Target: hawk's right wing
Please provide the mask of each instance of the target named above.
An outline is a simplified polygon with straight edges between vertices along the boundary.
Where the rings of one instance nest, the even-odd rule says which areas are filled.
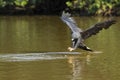
[[[88,29],[82,32],[81,32],[83,40],[84,39],[86,39],[92,36],[93,35],[97,35],[95,34],[99,33],[99,31],[103,29],[108,29],[113,23],[114,25],[116,21],[114,20],[106,20],[108,21],[101,22],[94,25]]]

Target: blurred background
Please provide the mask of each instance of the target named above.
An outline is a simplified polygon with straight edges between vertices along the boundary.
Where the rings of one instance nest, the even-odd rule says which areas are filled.
[[[63,9],[67,7],[72,7],[70,8],[74,9],[74,13],[76,13],[78,15],[84,16],[97,15],[108,16],[112,15],[119,16],[120,14],[120,0],[0,0],[0,14],[12,15],[23,14],[27,14],[31,15],[38,14],[46,14],[55,15],[59,15],[59,14]]]

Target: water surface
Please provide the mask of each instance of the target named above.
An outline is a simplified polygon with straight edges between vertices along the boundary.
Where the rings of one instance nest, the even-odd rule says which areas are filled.
[[[0,80],[119,80],[120,78],[120,54],[119,56],[120,50],[119,52],[120,47],[119,42],[120,44],[120,37],[119,33],[120,29],[119,27],[120,23],[118,22],[110,28],[111,29],[101,31],[100,33],[86,40],[85,43],[86,44],[91,48],[96,51],[92,53],[78,49],[74,52],[70,53],[68,52],[67,47],[71,45],[70,36],[70,31],[66,25],[62,22],[58,16],[0,16]],[[85,29],[94,24],[97,22],[100,22],[107,19],[108,18],[94,17],[74,17],[77,22],[79,27],[83,29]],[[118,21],[119,21],[119,16],[118,18],[114,18]]]

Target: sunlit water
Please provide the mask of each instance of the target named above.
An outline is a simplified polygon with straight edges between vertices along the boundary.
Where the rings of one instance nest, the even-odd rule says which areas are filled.
[[[66,25],[62,22],[58,16],[0,16],[0,80],[119,80],[120,78],[120,50],[119,52],[120,47],[119,42],[120,44],[120,34],[119,36],[120,30],[119,25],[120,25],[119,21],[119,17],[115,18],[118,22],[110,28],[108,30],[104,30],[95,36],[92,37],[86,40],[85,43],[87,45],[94,50],[96,51],[92,52],[89,52],[78,49],[74,52],[68,52],[67,47],[71,45],[70,36],[70,31]],[[94,24],[101,21],[105,20],[108,18],[94,17],[74,17],[77,22],[79,27],[85,29]]]

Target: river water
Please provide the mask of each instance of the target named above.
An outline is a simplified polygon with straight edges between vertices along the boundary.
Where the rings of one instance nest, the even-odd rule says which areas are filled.
[[[89,52],[79,49],[75,50],[75,52],[68,52],[67,47],[71,46],[70,35],[70,31],[67,26],[67,25],[62,22],[59,16],[0,16],[0,80],[119,80],[120,78],[120,44],[120,33],[120,27],[119,29],[120,21],[119,23],[120,18],[119,17],[115,17],[115,18],[118,22],[107,30],[103,30],[98,34],[95,36],[93,36],[85,41],[85,44],[94,50],[96,52]],[[77,22],[79,27],[83,29],[83,30],[98,22],[100,22],[107,19],[108,18],[96,17],[75,17],[76,22]]]

